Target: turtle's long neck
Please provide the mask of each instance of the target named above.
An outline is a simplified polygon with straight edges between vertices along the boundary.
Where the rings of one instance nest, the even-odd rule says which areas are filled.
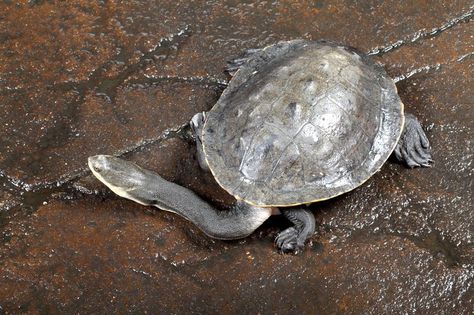
[[[121,196],[144,205],[152,205],[164,210],[173,212],[192,222],[206,234],[211,237],[219,239],[235,239],[242,238],[250,234],[266,220],[272,214],[272,208],[255,207],[243,202],[238,202],[230,211],[219,211],[188,189],[168,181],[151,171],[142,168],[133,163],[111,157],[98,156],[89,158],[89,165],[95,176],[117,194]]]
[[[155,206],[163,210],[174,212],[192,222],[210,237],[221,239],[235,239],[242,238],[250,234],[264,222],[271,214],[271,209],[254,207],[242,202],[237,202],[231,210],[227,211],[219,211],[196,195],[193,191],[181,186],[165,180],[158,175],[152,172],[147,172],[146,181],[139,190],[142,203]]]

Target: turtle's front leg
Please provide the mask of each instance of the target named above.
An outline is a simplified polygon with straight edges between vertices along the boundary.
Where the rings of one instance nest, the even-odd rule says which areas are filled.
[[[275,240],[278,250],[284,253],[292,252],[297,253],[304,248],[305,241],[312,235],[314,234],[316,224],[314,216],[309,210],[301,208],[280,208],[281,215],[283,215],[295,225],[290,227],[279,233]]]
[[[403,131],[399,141],[394,151],[395,157],[400,161],[405,163],[409,168],[420,167],[431,167],[432,159],[429,141],[420,124],[414,115],[410,114],[406,114],[405,119],[405,123]]]
[[[210,171],[209,167],[204,154],[202,142],[202,129],[203,129],[206,117],[206,112],[201,112],[196,114],[192,118],[190,122],[190,126],[193,132],[195,138],[197,151],[196,154],[199,164],[202,169],[206,171]]]

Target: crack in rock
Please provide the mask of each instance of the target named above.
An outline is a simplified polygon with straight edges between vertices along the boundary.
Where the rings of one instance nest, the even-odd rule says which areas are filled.
[[[5,171],[1,170],[0,171],[0,183],[2,188],[7,190],[8,191],[14,192],[18,190],[18,189],[22,190],[26,190],[28,186],[29,185],[25,183],[20,180],[10,176],[5,173]]]
[[[52,200],[69,200],[78,198],[85,195],[95,195],[96,191],[87,188],[77,184],[75,181],[91,173],[88,167],[83,167],[68,174],[56,181],[37,184],[28,184],[8,176],[4,172],[0,170],[0,183],[1,187],[11,194],[19,197],[19,206],[31,212],[36,211],[38,207]],[[187,123],[175,128],[165,130],[159,137],[151,139],[147,139],[139,142],[135,145],[116,152],[114,155],[120,157],[127,154],[141,150],[150,145],[160,143],[160,142],[179,137],[185,139],[187,138],[188,129],[189,124]],[[0,212],[4,211],[9,209],[2,206]]]
[[[443,32],[461,23],[466,23],[470,21],[474,16],[474,5],[470,10],[452,19],[438,27],[434,28],[429,31],[423,29],[416,32],[402,39],[396,41],[387,45],[375,48],[369,51],[367,54],[373,56],[380,56],[382,55],[400,48],[400,47],[418,42],[422,40],[432,38],[437,36]]]
[[[464,60],[473,56],[474,56],[474,52],[470,52],[470,53],[465,54],[457,58],[456,61],[459,62],[464,61]]]
[[[393,78],[393,81],[396,83],[403,81],[411,77],[416,74],[424,72],[427,73],[433,70],[438,70],[441,68],[441,64],[439,62],[438,64],[432,65],[427,65],[417,68],[414,69],[404,74],[402,74]]]
[[[130,153],[139,151],[151,145],[159,143],[171,139],[178,138],[187,139],[186,132],[188,128],[189,124],[188,122],[176,128],[166,129],[159,137],[150,139],[146,139],[139,142],[135,145],[124,149],[119,151],[115,156],[123,156]]]
[[[154,85],[165,82],[187,83],[194,84],[202,85],[205,87],[226,88],[230,82],[227,80],[221,79],[210,76],[181,76],[159,75],[146,75],[142,78],[138,79],[129,81],[129,87],[138,87],[142,88],[146,85]]]
[[[105,97],[108,102],[115,102],[116,92],[117,88],[128,78],[142,68],[145,64],[147,60],[152,60],[155,55],[163,55],[166,57],[159,59],[163,61],[169,56],[171,51],[175,49],[175,45],[178,44],[179,40],[190,35],[190,31],[189,24],[186,27],[175,34],[170,35],[161,39],[149,52],[143,53],[139,61],[135,64],[130,65],[113,78],[107,79],[103,79],[93,86],[97,95]],[[120,121],[125,120],[118,117]]]
[[[127,67],[112,78],[104,78],[102,73],[107,65],[116,61],[113,60],[109,60],[94,70],[87,80],[75,83],[68,82],[60,84],[62,86],[67,89],[74,89],[81,92],[84,90],[96,90],[96,95],[106,95],[110,101],[114,98],[106,93],[111,92],[127,79],[132,74],[142,68],[147,60],[152,60],[155,55],[162,55],[169,50],[173,50],[180,39],[184,37],[188,37],[191,33],[189,25],[181,30],[176,33],[160,39],[156,45],[149,52],[141,52],[142,54],[138,62],[127,66]]]
[[[31,192],[33,193],[41,190],[41,194],[45,194],[45,190],[53,190],[55,193],[59,188],[64,187],[73,181],[77,180],[89,174],[90,172],[87,166],[82,168],[77,169],[59,178],[58,180],[50,182],[44,182],[37,184],[29,184],[5,174],[5,172],[0,170],[0,180],[2,181],[3,187],[10,186],[10,190],[16,189],[25,192]],[[121,157],[130,153],[139,151],[150,145],[156,144],[174,138],[180,138],[187,139],[186,135],[188,127],[188,122],[176,128],[167,129],[159,136],[155,138],[147,139],[141,141],[132,146],[125,148],[114,153],[114,156]],[[75,186],[71,186],[70,188],[82,193],[88,193],[88,192]]]
[[[446,62],[442,63],[438,63],[430,65],[427,65],[413,69],[406,73],[397,76],[393,78],[394,82],[397,83],[401,81],[403,81],[419,73],[427,73],[433,71],[437,71],[443,67],[450,65],[457,62],[462,62],[467,59],[473,56],[474,56],[474,52],[470,52],[459,57],[457,57]]]

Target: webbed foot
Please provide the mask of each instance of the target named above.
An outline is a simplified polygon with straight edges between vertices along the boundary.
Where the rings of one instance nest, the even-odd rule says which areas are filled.
[[[202,145],[202,131],[206,118],[206,112],[202,112],[195,114],[192,118],[190,122],[190,126],[194,136],[196,142],[196,146],[197,150],[196,154],[200,167],[204,170],[209,171],[209,167],[206,161]]]
[[[315,222],[314,215],[308,210],[299,208],[295,209],[280,209],[281,213],[295,225],[286,229],[278,234],[275,240],[276,246],[281,253],[293,253],[297,254],[303,250],[305,242],[315,231]]]
[[[400,161],[405,163],[409,168],[420,167],[431,167],[433,162],[431,155],[430,145],[428,139],[416,117],[410,114],[406,114],[404,130],[403,131],[399,141],[394,151],[395,157]]]

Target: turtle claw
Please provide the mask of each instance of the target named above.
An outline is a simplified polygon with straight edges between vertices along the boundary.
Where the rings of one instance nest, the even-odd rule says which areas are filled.
[[[275,243],[279,252],[282,253],[291,253],[298,254],[304,247],[304,240],[302,243],[299,239],[299,233],[294,227],[290,227],[279,233],[275,239]]]
[[[296,229],[293,227],[292,227],[285,229],[286,230],[280,232],[275,239],[275,242],[278,247],[281,247],[284,242],[289,238],[293,238],[296,237],[297,233]]]
[[[275,239],[275,243],[280,253],[292,253],[297,254],[303,250],[305,242],[315,231],[315,220],[313,214],[309,210],[300,208],[291,208],[285,209],[281,208],[280,212],[295,225],[288,228],[279,233]]]
[[[429,159],[428,159],[426,163],[421,164],[422,167],[426,167],[429,168],[433,167],[434,161],[435,160]]]
[[[200,139],[205,120],[206,120],[206,113],[204,112],[199,112],[193,116],[190,122],[190,126],[192,131],[195,138],[200,141]]]
[[[191,129],[196,143],[196,150],[197,148],[196,155],[200,166],[204,171],[209,171],[209,167],[206,160],[203,150],[202,145],[202,130],[204,126],[206,119],[206,112],[201,112],[194,115],[189,123]]]

